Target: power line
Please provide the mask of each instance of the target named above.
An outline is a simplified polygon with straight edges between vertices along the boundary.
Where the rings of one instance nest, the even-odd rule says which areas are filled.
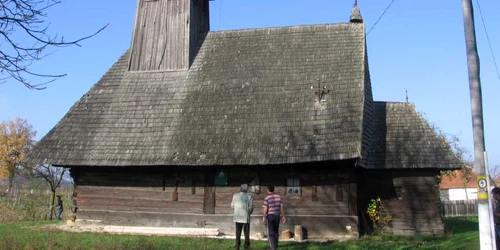
[[[494,65],[497,75],[500,81],[500,75],[495,57],[493,51],[489,36],[486,26],[483,16],[481,8],[479,2],[479,0],[476,0],[477,5],[478,7],[482,22],[485,32],[489,47],[490,51],[491,54],[493,59]]]
[[[390,3],[383,12],[374,24],[367,33],[366,35],[367,37],[370,33],[375,27],[385,14],[389,9],[394,2],[396,0],[392,0]]]
[[[327,75],[326,77],[334,76],[337,75],[344,66],[347,61],[351,59],[354,52],[355,52],[354,48],[344,59],[341,63],[339,67],[333,72]],[[395,1],[396,0],[392,0],[386,8],[381,14],[377,20],[367,33],[365,37],[369,37],[368,36],[382,18],[392,5]]]

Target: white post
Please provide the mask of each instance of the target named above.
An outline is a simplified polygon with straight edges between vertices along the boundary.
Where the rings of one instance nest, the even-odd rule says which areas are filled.
[[[462,0],[465,36],[466,44],[470,95],[474,145],[474,164],[477,175],[477,185],[479,228],[480,250],[493,250],[492,226],[490,219],[489,194],[488,183],[488,178],[486,173],[484,155],[485,150],[484,135],[481,88],[480,79],[480,70],[479,59],[477,50],[472,0]]]
[[[492,245],[493,249],[497,249],[496,246],[496,231],[495,227],[493,211],[494,211],[493,199],[491,197],[489,200],[489,217],[491,228]],[[491,193],[492,188],[490,180],[490,176],[489,172],[488,161],[487,152],[484,152],[485,165],[485,169],[487,177],[487,182],[488,192]]]

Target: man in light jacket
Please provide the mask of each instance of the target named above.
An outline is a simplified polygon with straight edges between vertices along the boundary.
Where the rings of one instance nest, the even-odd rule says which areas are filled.
[[[235,250],[239,250],[240,244],[241,231],[243,230],[245,239],[244,246],[244,250],[249,249],[250,241],[249,237],[250,229],[250,216],[253,211],[253,197],[247,193],[248,189],[248,184],[242,184],[239,193],[234,193],[232,201],[231,206],[234,210],[233,221],[235,222],[236,228]]]

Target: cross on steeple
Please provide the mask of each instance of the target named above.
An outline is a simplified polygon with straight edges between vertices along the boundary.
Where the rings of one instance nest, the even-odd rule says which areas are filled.
[[[325,94],[329,93],[329,90],[326,90],[326,86],[321,87],[321,85],[320,78],[317,79],[318,83],[317,90],[315,93],[315,94],[317,97],[317,101],[320,102]]]

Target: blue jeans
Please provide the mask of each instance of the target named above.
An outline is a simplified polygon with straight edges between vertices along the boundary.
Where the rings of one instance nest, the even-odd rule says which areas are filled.
[[[62,220],[60,216],[62,215],[63,211],[63,209],[61,208],[56,211],[56,216],[57,220]]]
[[[271,250],[276,250],[278,247],[279,231],[280,219],[280,215],[278,214],[268,214],[267,217],[267,227],[268,239],[270,246]]]

